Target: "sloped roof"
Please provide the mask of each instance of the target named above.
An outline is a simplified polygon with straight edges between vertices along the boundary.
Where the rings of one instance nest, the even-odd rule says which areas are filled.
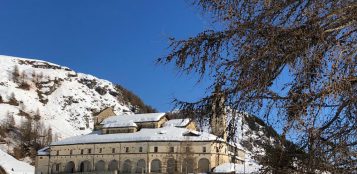
[[[137,123],[136,125],[133,121],[128,121],[130,122],[114,122],[108,123],[103,125],[103,128],[116,128],[131,127],[137,127]]]
[[[164,127],[162,128],[144,128],[137,132],[131,133],[107,134],[102,134],[99,132],[95,132],[91,134],[84,135],[72,137],[56,142],[55,142],[50,145],[58,145],[79,144],[101,143],[120,142],[124,142],[147,141],[216,141],[214,140],[224,141],[214,135],[204,132],[199,132],[190,130],[185,128],[169,127]],[[191,134],[195,134],[195,136],[188,136]]]
[[[118,124],[131,122],[135,123],[146,122],[153,122],[158,121],[163,117],[165,116],[165,113],[147,113],[145,114],[138,114],[124,115],[120,115],[109,117],[103,120],[101,123],[103,125],[109,124],[118,123]]]
[[[172,119],[164,123],[163,126],[166,127],[172,126],[175,127],[183,127],[187,126],[190,122],[191,120],[188,118],[184,118],[186,119]]]
[[[50,150],[48,146],[45,147],[37,151],[37,154],[40,155],[48,155],[49,154],[49,150]]]

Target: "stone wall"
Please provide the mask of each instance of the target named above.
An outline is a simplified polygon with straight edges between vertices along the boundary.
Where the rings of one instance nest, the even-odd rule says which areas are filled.
[[[96,125],[100,124],[103,120],[111,116],[115,116],[116,114],[114,112],[112,107],[107,107],[109,108],[106,108],[96,115],[94,117],[94,124]]]

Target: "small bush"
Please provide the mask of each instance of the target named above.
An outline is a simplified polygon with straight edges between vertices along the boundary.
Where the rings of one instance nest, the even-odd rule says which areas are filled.
[[[21,146],[18,146],[14,147],[13,152],[15,153],[13,154],[16,159],[21,159],[25,157],[26,155],[26,149],[20,145]]]
[[[8,104],[16,106],[19,106],[19,103],[16,98],[14,94],[15,93],[12,93],[10,99],[9,98]]]
[[[30,114],[29,114],[26,112],[22,110],[19,110],[19,111],[18,115],[23,116],[27,118],[31,118]]]
[[[21,82],[19,86],[19,88],[26,90],[29,90],[30,89],[30,85],[26,82]]]
[[[15,66],[14,67],[12,74],[12,80],[17,83],[18,81],[19,83],[20,72],[18,66],[17,65]]]
[[[0,166],[0,174],[7,174],[5,170]]]

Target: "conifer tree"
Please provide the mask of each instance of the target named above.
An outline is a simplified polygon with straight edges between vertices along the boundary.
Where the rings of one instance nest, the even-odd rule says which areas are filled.
[[[14,127],[15,125],[15,120],[13,116],[13,114],[8,111],[7,110],[5,122],[5,127],[8,131]]]
[[[239,111],[259,114],[265,117],[270,123],[278,120],[277,125],[283,125],[283,133],[280,141],[282,148],[286,141],[286,134],[293,134],[296,138],[295,142],[307,153],[307,157],[300,168],[285,169],[282,173],[313,173],[317,171],[328,171],[332,173],[349,173],[357,171],[356,151],[357,147],[357,104],[357,18],[357,2],[353,0],[305,0],[301,1],[239,0],[195,0],[193,5],[212,18],[212,24],[220,27],[203,31],[195,36],[185,39],[170,38],[170,53],[159,59],[160,63],[174,63],[183,73],[198,73],[202,79],[209,76],[213,81],[207,92],[212,94],[194,102],[174,101],[180,109],[198,112],[197,117],[211,117],[210,109],[215,101],[213,91],[216,86],[221,86],[221,92],[225,94],[225,105]],[[273,110],[279,118],[269,117]],[[229,126],[227,131],[234,131]]]
[[[47,130],[46,135],[46,143],[44,144],[48,145],[51,144],[51,143],[53,140],[52,128],[50,126]]]
[[[20,82],[19,81],[20,73],[19,69],[17,65],[15,65],[12,73],[12,80],[16,83]]]

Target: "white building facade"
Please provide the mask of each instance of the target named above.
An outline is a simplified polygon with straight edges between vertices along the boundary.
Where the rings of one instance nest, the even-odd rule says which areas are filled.
[[[205,132],[198,132],[194,123],[187,119],[175,119],[169,120],[164,113],[154,113],[152,114],[147,114],[125,115],[109,117],[105,119],[97,126],[98,130],[90,134],[68,138],[51,144],[50,146],[39,151],[36,159],[35,174],[66,173],[167,173],[171,174],[176,173],[207,173],[211,172],[213,168],[221,164],[230,162],[239,163],[243,163],[245,154],[242,149],[212,134]]]

